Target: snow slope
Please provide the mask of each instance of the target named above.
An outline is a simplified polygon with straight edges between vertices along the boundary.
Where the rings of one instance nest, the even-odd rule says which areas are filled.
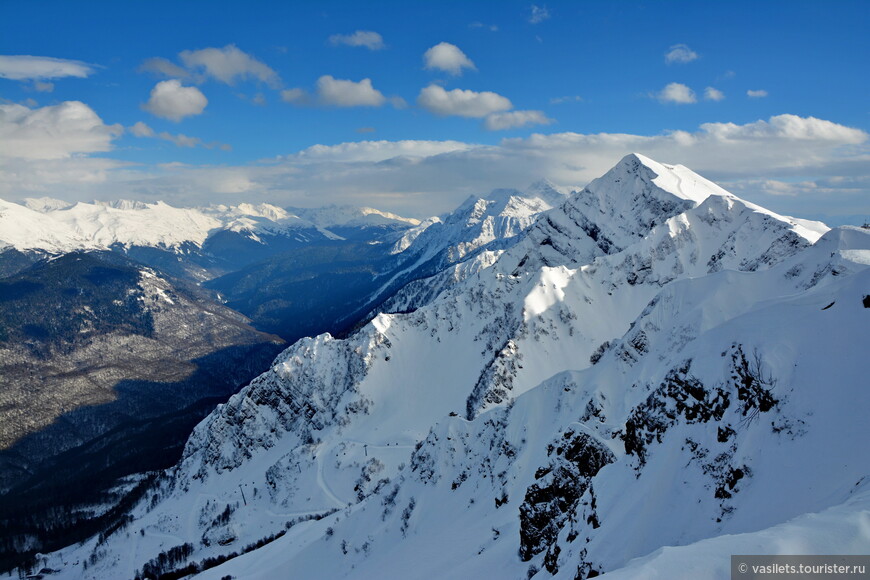
[[[280,355],[266,372],[201,423],[188,441],[182,461],[165,477],[150,499],[133,509],[130,527],[55,554],[45,561],[63,577],[129,577],[160,552],[189,541],[192,551],[184,563],[242,552],[259,540],[275,540],[200,574],[204,578],[274,578],[289,569],[305,578],[363,578],[378,577],[585,578],[593,574],[728,577],[727,561],[735,546],[771,554],[791,550],[866,553],[870,465],[863,447],[870,433],[867,421],[869,362],[862,352],[870,308],[863,306],[870,287],[870,232],[790,219],[745,202],[687,169],[632,155],[557,208],[540,215],[490,267],[480,268],[407,314],[381,314],[349,339],[326,335],[301,340]],[[857,530],[849,543],[829,542]]]

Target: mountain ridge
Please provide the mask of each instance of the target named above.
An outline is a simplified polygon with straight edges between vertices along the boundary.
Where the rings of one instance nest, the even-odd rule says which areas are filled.
[[[51,556],[46,562],[91,557],[90,569],[67,567],[59,575],[135,574],[138,565],[177,542],[190,543],[193,565],[269,536],[263,547],[202,572],[204,579],[233,575],[262,579],[289,567],[309,578],[363,578],[386,571],[400,577],[469,576],[585,578],[630,567],[652,572],[669,546],[696,546],[713,538],[727,547],[733,534],[754,534],[810,512],[838,514],[830,525],[846,525],[840,505],[866,505],[870,469],[856,446],[870,435],[859,414],[870,402],[858,379],[870,373],[857,340],[866,321],[870,231],[792,220],[745,202],[685,169],[630,154],[606,174],[535,220],[494,260],[402,314],[383,312],[346,339],[325,335],[302,339],[283,352],[268,370],[197,426],[178,464],[156,485],[154,505],[135,507],[131,530]],[[726,578],[721,552],[687,574]],[[140,549],[139,564],[119,561],[133,544]],[[852,545],[870,547],[867,533]],[[676,578],[687,575],[669,565]]]

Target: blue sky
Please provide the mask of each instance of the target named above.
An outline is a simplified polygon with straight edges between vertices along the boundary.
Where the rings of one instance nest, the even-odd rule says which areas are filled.
[[[265,200],[285,206],[351,202],[421,216],[449,210],[467,195],[498,187],[521,187],[542,176],[566,186],[582,186],[629,152],[637,150],[665,163],[683,163],[748,199],[780,212],[832,221],[860,223],[870,215],[870,65],[870,3],[864,2],[354,2],[20,2],[3,0],[0,13],[0,196],[10,199],[44,195],[72,199],[132,197],[181,205]]]

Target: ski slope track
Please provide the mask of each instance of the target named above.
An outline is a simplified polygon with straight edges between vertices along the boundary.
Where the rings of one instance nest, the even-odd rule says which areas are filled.
[[[271,368],[196,426],[179,464],[166,473],[116,532],[43,557],[57,578],[131,578],[160,553],[187,542],[191,551],[178,566],[199,564],[197,578],[308,578],[649,578],[729,578],[731,553],[868,553],[870,549],[870,440],[867,339],[870,322],[870,230],[836,227],[781,216],[740,199],[684,167],[661,164],[639,155],[628,155],[609,172],[524,226],[514,242],[458,274],[455,269],[431,280],[440,287],[426,293],[422,281],[399,313],[383,312],[346,340],[325,335],[302,339],[278,356]],[[205,559],[220,557],[227,561],[207,569]]]

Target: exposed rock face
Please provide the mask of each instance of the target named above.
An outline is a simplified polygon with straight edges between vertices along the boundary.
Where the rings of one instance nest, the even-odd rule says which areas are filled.
[[[591,479],[604,467],[615,460],[614,454],[604,445],[588,434],[569,431],[548,447],[547,452],[552,461],[545,467],[539,468],[535,474],[536,482],[527,489],[524,501],[520,507],[520,556],[523,561],[528,561],[535,555],[547,549],[545,566],[553,575],[558,571],[557,560],[560,549],[556,540],[566,525],[571,526],[566,539],[571,543],[578,535],[578,530],[588,524],[594,529],[599,525]],[[578,509],[582,499],[584,509]]]

